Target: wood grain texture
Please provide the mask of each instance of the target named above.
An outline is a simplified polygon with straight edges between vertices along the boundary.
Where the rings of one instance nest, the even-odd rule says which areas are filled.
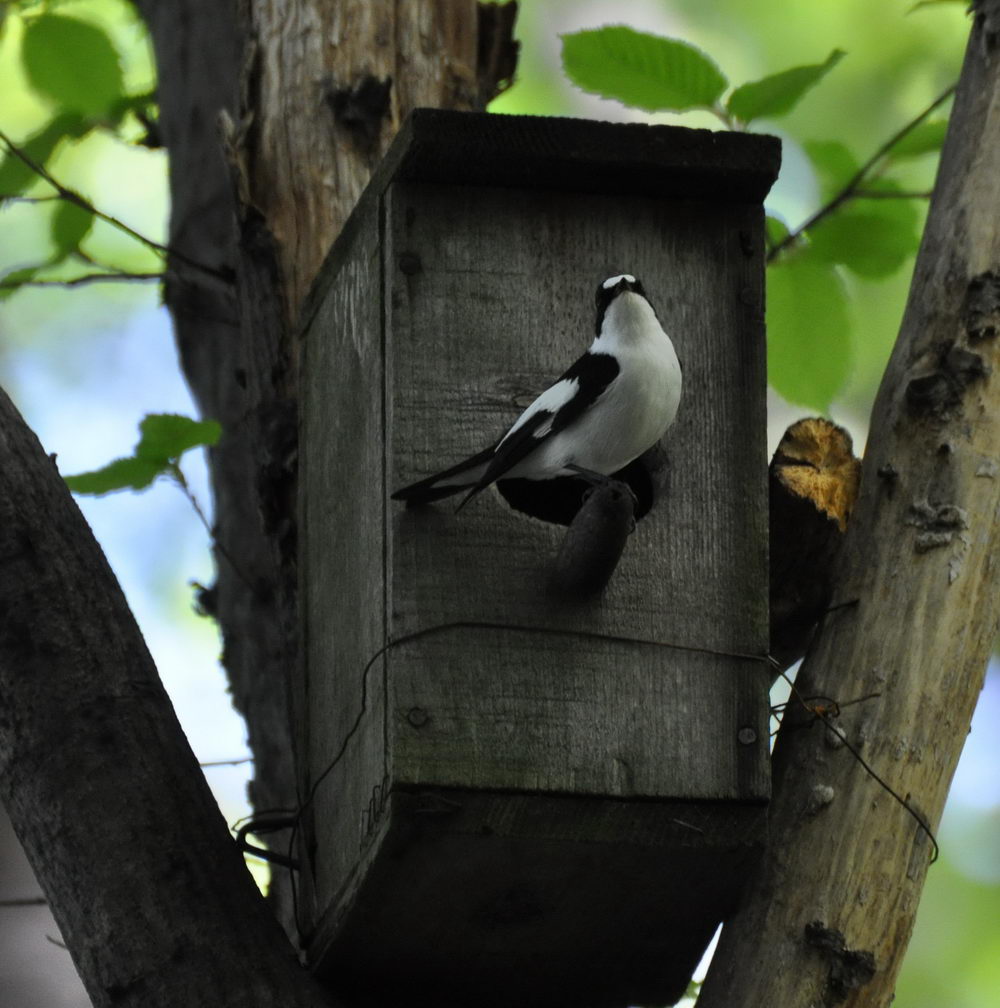
[[[295,315],[329,247],[408,111],[419,104],[471,109],[477,103],[477,6],[475,0],[369,0],[320,4],[297,0],[255,0],[248,6],[251,36],[257,37],[260,57],[251,72],[256,97],[253,127],[248,136],[246,158],[253,166],[249,199],[259,209],[276,240],[290,314]],[[386,107],[376,112],[338,107],[337,95],[350,95],[367,81],[388,83]]]
[[[387,221],[387,280],[391,286],[393,487],[462,459],[495,437],[592,339],[592,289],[604,275],[627,270],[642,278],[684,363],[685,387],[679,418],[665,440],[672,467],[668,500],[639,524],[606,593],[593,603],[561,604],[546,592],[547,574],[564,531],[512,513],[493,491],[455,517],[447,506],[421,511],[391,510],[391,626],[394,637],[460,619],[564,630],[550,640],[481,634],[453,652],[458,663],[477,663],[463,675],[443,672],[450,685],[436,695],[426,669],[445,669],[437,642],[418,642],[390,654],[397,720],[409,704],[461,690],[456,703],[501,719],[510,716],[509,694],[529,698],[524,681],[507,682],[513,668],[576,691],[608,699],[624,656],[646,670],[634,694],[618,682],[625,705],[669,695],[660,732],[645,732],[648,767],[687,765],[687,779],[640,772],[649,794],[741,798],[735,766],[744,757],[726,711],[754,706],[737,693],[745,688],[762,700],[753,675],[712,678],[712,671],[742,663],[691,652],[598,643],[571,635],[576,630],[748,654],[764,654],[765,596],[747,589],[765,581],[762,371],[753,260],[741,252],[740,230],[752,231],[755,211],[716,213],[694,205],[658,204],[648,200],[409,184],[389,191]],[[603,749],[607,737],[596,720],[579,722],[577,742],[592,737],[591,758],[606,769],[588,777],[595,793],[620,794],[627,785]],[[468,779],[440,783],[473,784],[477,766],[489,764],[493,737],[456,733],[467,740]],[[512,720],[511,749],[544,754],[519,733],[537,729],[522,717]],[[408,735],[399,752],[418,760],[419,739]],[[761,758],[755,797],[766,794],[766,762]],[[720,246],[730,245],[729,271],[716,265]],[[573,790],[569,777],[546,780],[552,790]],[[437,738],[427,748],[453,763]],[[402,271],[416,255],[422,265],[414,275]],[[555,762],[562,740],[552,735]],[[711,677],[722,692],[704,688]]]
[[[693,663],[665,657],[657,648],[503,630],[457,630],[393,650],[389,659],[392,688],[391,723],[395,739],[394,780],[411,785],[427,784],[627,797],[765,799],[768,793],[767,762],[760,757],[766,746],[766,713],[759,701],[759,670],[737,666],[729,660],[705,657]],[[756,735],[759,745],[740,745],[737,733],[748,726]]]
[[[629,549],[606,598],[587,609],[554,610],[555,625],[580,626],[584,612],[591,628],[656,640],[764,654],[755,633],[767,602],[739,584],[744,557],[751,582],[763,583],[766,454],[759,389],[763,387],[762,304],[758,259],[743,254],[741,232],[749,236],[759,224],[759,210],[713,209],[635,199],[421,185],[395,188],[389,195],[387,269],[392,350],[392,484],[408,482],[469,455],[503,432],[524,407],[590,344],[593,337],[593,289],[604,276],[628,269],[642,279],[684,366],[684,393],[678,417],[664,442],[672,465],[669,504],[640,524],[636,537],[643,549]],[[518,516],[516,522],[503,504],[487,505],[486,495],[455,519],[446,506],[420,513],[393,508],[393,576],[408,589],[393,594],[394,633],[455,618],[455,586],[439,579],[472,566],[478,577],[503,577],[509,591],[460,593],[465,618],[529,621],[541,605],[538,579],[563,531]],[[409,277],[399,266],[415,254],[422,265]]]
[[[769,496],[770,656],[785,670],[803,657],[818,623],[831,604],[832,575],[859,489],[861,463],[854,455],[850,433],[825,418],[804,418],[791,425],[782,437],[769,465]]]
[[[359,230],[355,254],[338,275],[316,321],[317,338],[308,339],[303,372],[307,381],[303,439],[307,446],[301,472],[303,492],[302,522],[306,537],[300,559],[304,624],[303,655],[308,674],[298,700],[303,795],[307,794],[346,738],[363,706],[362,691],[367,691],[367,716],[350,749],[310,805],[312,834],[337,841],[323,844],[321,855],[311,866],[314,872],[312,891],[318,907],[327,905],[352,871],[366,830],[362,816],[386,773],[387,743],[382,729],[384,696],[381,662],[363,678],[364,667],[385,641],[384,529],[378,490],[384,465],[383,355],[380,296],[382,275],[377,220],[371,228]]]
[[[613,142],[609,142],[608,123],[583,119],[462,113],[450,109],[416,108],[409,116],[381,166],[394,180],[459,185],[498,186],[548,190],[653,196],[662,199],[710,199],[714,202],[760,204],[774,182],[780,158],[780,142],[771,136],[637,124],[615,124]]]
[[[623,880],[621,915],[641,902],[646,868],[657,862],[674,905],[656,905],[660,927],[688,934],[656,976],[657,997],[681,987],[737,888],[731,869],[763,843],[761,808],[768,794],[767,721],[767,647],[762,215],[759,206],[620,194],[620,176],[609,193],[394,180],[382,168],[329,256],[307,312],[302,592],[305,608],[306,787],[343,751],[317,796],[307,849],[316,876],[310,954],[342,978],[348,939],[403,929],[389,956],[427,959],[421,977],[435,990],[449,982],[433,952],[443,933],[460,959],[466,917],[491,883],[491,851],[450,826],[404,870],[397,858],[421,817],[400,811],[403,793],[430,796],[441,809],[490,803],[492,817],[522,823],[506,873],[510,886],[532,864],[566,867],[561,889],[576,887],[576,900],[557,900],[544,926],[552,934],[568,929],[583,904],[611,899],[596,866]],[[570,602],[546,592],[546,576],[565,530],[516,513],[491,489],[457,516],[448,504],[409,512],[387,498],[392,489],[476,452],[494,437],[593,340],[593,287],[608,275],[628,271],[642,278],[684,363],[685,389],[679,417],[667,440],[670,493],[637,527],[608,589],[600,599]],[[587,918],[585,944],[563,946],[528,970],[538,988],[580,966],[582,948],[618,926],[615,914]],[[702,852],[685,859],[699,844],[653,825],[681,806],[707,816]],[[461,903],[463,911],[420,908],[426,872]],[[618,954],[654,922],[644,910],[614,941]],[[492,967],[482,947],[474,956],[481,983]],[[420,163],[398,148],[389,165]],[[482,139],[485,123],[471,115],[470,135]],[[608,818],[588,813],[589,803],[617,810]],[[525,819],[516,809],[529,797],[536,812]],[[520,141],[526,151],[538,128],[533,121]],[[550,847],[554,821],[566,832]],[[602,125],[611,146],[619,127]]]

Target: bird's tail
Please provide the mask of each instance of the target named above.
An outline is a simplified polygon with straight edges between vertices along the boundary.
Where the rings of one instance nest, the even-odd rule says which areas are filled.
[[[439,473],[399,489],[392,493],[392,499],[406,502],[407,506],[418,506],[436,501],[463,491],[468,491],[477,487],[495,451],[495,444],[490,447]]]

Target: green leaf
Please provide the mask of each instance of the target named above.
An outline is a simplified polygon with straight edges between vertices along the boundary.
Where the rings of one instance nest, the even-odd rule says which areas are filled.
[[[29,83],[40,94],[63,108],[73,110],[95,119],[106,118],[115,102],[122,94],[123,79],[118,54],[107,34],[94,23],[56,14],[43,14],[27,22],[22,42],[21,58]]]
[[[769,381],[776,391],[790,402],[828,413],[831,402],[841,390],[850,372],[849,317],[847,295],[843,281],[832,264],[814,261],[808,253],[784,257],[767,268],[767,330]]]
[[[92,212],[63,199],[59,204],[52,218],[50,229],[50,235],[56,250],[52,262],[60,262],[76,251],[93,226],[94,216]]]
[[[38,265],[10,271],[0,279],[0,301],[4,301],[18,291],[23,284],[33,279],[43,266]]]
[[[821,80],[845,54],[842,50],[834,49],[824,63],[796,67],[741,86],[735,89],[727,100],[727,109],[735,118],[745,123],[761,117],[773,118],[784,115],[791,111],[809,89]]]
[[[150,485],[158,476],[173,473],[177,476],[176,462],[185,451],[195,447],[216,444],[221,434],[221,426],[214,420],[197,421],[185,416],[170,414],[148,414],[140,423],[140,438],[133,456],[116,460],[98,470],[64,478],[71,491],[83,494],[102,494],[121,489],[141,490]]]
[[[571,81],[583,90],[648,112],[681,111],[702,107],[713,107],[729,82],[712,59],[699,49],[683,41],[636,31],[626,26],[615,25],[563,35],[562,57],[564,70]]]
[[[905,12],[910,14],[922,8],[940,6],[941,4],[950,3],[955,4],[959,3],[964,6],[968,6],[968,0],[920,0]]]
[[[784,221],[771,215],[766,215],[765,220],[765,228],[768,247],[774,247],[781,243],[789,235],[789,229]]]
[[[197,421],[185,416],[170,414],[149,414],[140,423],[141,438],[134,451],[137,457],[165,465],[177,459],[185,452],[191,448],[216,444],[221,434],[221,425],[213,420]]]
[[[99,495],[122,489],[142,490],[149,486],[164,470],[166,466],[144,458],[131,457],[118,459],[97,470],[63,478],[72,493]]]
[[[808,232],[811,252],[815,258],[831,263],[841,264],[859,276],[871,279],[887,277],[897,271],[918,248],[920,237],[918,229],[920,214],[912,199],[898,198],[859,198],[820,222]],[[870,184],[870,190],[889,193],[899,189],[887,180]]]
[[[803,145],[819,176],[824,197],[828,198],[841,190],[847,182],[857,174],[860,164],[851,151],[840,141],[806,141]]]
[[[931,152],[940,150],[943,145],[947,131],[948,124],[947,120],[924,121],[909,132],[889,150],[889,159],[896,160],[918,156]]]
[[[124,95],[114,102],[109,111],[109,120],[114,126],[119,126],[127,114],[132,113],[144,125],[155,122],[158,113],[157,96],[155,91],[134,95]]]
[[[78,138],[90,130],[79,113],[71,112],[57,116],[41,130],[17,146],[32,162],[41,166],[45,165],[62,139]],[[0,199],[23,194],[39,177],[36,171],[8,150],[0,161]]]

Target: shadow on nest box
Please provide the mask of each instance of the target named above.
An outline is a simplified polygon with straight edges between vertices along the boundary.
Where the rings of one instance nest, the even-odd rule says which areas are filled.
[[[568,526],[573,522],[593,484],[580,477],[567,476],[543,481],[516,478],[498,480],[496,486],[501,495],[514,510],[547,522]],[[669,472],[668,453],[658,444],[609,477],[628,485],[635,497],[634,519],[639,520],[651,510],[655,503],[666,495]]]

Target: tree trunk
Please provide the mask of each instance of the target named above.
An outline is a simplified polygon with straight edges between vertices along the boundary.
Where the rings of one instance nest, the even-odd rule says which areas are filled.
[[[744,1005],[889,1005],[934,847],[920,821],[936,828],[967,731],[1000,618],[996,552],[1000,544],[1000,385],[996,376],[1000,352],[1000,1],[983,0],[974,6],[974,24],[901,331],[874,408],[858,503],[842,550],[833,603],[801,672],[775,751],[770,847],[736,916],[727,924],[699,1001],[699,1008]],[[824,724],[803,708],[809,697],[864,698]],[[867,772],[851,748],[908,803],[910,812]]]
[[[159,681],[149,653],[105,558],[54,465],[4,394],[0,393],[0,692],[0,794],[95,1006],[130,1008],[320,1006],[330,1003],[303,970],[256,888],[229,833]]]

